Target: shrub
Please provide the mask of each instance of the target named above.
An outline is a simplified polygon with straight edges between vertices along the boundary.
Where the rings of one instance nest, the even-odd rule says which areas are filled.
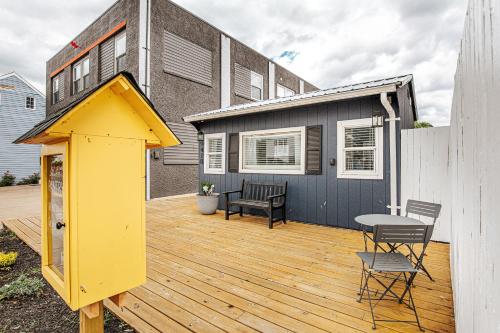
[[[0,268],[8,267],[14,264],[16,261],[18,254],[17,252],[7,252],[9,253],[0,252]]]
[[[415,121],[414,126],[416,128],[429,128],[434,126],[430,123],[425,121]]]
[[[41,294],[44,283],[42,278],[33,277],[29,277],[25,274],[21,274],[18,278],[11,283],[5,285],[0,288],[0,301],[4,299],[19,296],[38,296]]]
[[[11,186],[15,184],[15,179],[16,177],[10,173],[7,169],[0,180],[0,187],[3,186]]]
[[[34,173],[35,174],[23,178],[16,184],[21,185],[38,184],[40,179],[40,177],[39,173]]]

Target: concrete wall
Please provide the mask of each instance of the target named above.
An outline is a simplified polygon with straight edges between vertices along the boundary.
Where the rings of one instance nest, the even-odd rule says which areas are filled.
[[[45,98],[15,75],[10,75],[0,80],[0,84],[11,87],[11,89],[0,90],[0,178],[7,170],[16,177],[16,182],[36,172],[40,172],[40,145],[13,144],[12,142],[30,129],[36,124],[44,119],[45,115]],[[26,109],[26,96],[35,97],[35,109]]]
[[[66,106],[78,98],[88,90],[85,90],[77,94],[71,95],[72,66],[67,66],[64,71],[64,99],[56,104],[52,105],[51,100],[51,79],[48,75],[78,54],[84,49],[126,19],[127,45],[126,69],[133,74],[137,81],[138,78],[138,40],[139,0],[122,0],[117,2],[86,28],[84,31],[74,38],[80,48],[74,49],[69,43],[61,50],[46,62],[46,111],[47,115]],[[95,47],[89,52],[90,66],[90,87],[87,89],[91,89],[99,84],[98,72],[99,58],[99,48]]]
[[[455,315],[457,332],[498,332],[500,328],[500,221],[500,176],[500,133],[499,129],[500,119],[500,0],[470,0],[461,43],[456,73],[451,118],[450,151],[450,170],[452,201],[451,254]]]
[[[401,130],[401,137],[401,216],[406,213],[405,208],[408,199],[418,200],[442,204],[441,214],[436,222],[432,239],[439,241],[449,242],[451,230],[451,202],[450,181],[448,177],[449,159],[449,127],[437,127],[435,128],[424,128]],[[426,223],[431,223],[432,219],[424,217],[419,218]],[[411,217],[418,218],[416,215]]]

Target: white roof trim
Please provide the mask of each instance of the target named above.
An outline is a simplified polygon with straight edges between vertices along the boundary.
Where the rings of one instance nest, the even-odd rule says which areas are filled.
[[[261,101],[233,106],[183,117],[184,122],[197,122],[207,120],[257,113],[277,110],[294,107],[355,98],[379,94],[385,92],[387,93],[396,91],[397,87],[407,84],[413,79],[412,75],[403,76],[380,80],[356,84],[311,92],[293,96]]]
[[[25,79],[20,75],[15,72],[11,72],[0,76],[0,80],[3,79],[13,76],[17,77],[19,79],[27,85],[33,90],[44,98],[45,98],[45,94],[43,93],[28,81]]]

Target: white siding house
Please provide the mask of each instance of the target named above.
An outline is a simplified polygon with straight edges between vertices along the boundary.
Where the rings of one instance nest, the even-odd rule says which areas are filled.
[[[40,147],[33,145],[19,145],[11,143],[17,138],[45,118],[45,96],[31,84],[19,75],[14,72],[0,76],[0,178],[8,169],[16,178],[16,182],[36,172],[39,172],[40,165],[39,161],[40,151]]]

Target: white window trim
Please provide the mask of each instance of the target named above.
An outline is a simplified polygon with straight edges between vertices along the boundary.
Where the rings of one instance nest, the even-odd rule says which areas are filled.
[[[226,156],[226,133],[215,133],[211,134],[205,134],[204,137],[204,173],[207,174],[225,174]],[[222,154],[221,168],[217,169],[209,168],[208,157],[207,152],[208,154],[208,139],[210,139],[211,138],[221,138],[222,140],[222,150],[221,154]]]
[[[125,37],[125,50],[124,54],[126,55],[126,30],[115,36],[114,43],[114,72],[116,75],[117,71],[117,60],[118,56],[117,51],[117,44],[120,39],[124,37]]]
[[[253,86],[250,79],[250,96],[251,100],[258,101],[260,101],[264,99],[264,78],[262,74],[253,71],[249,71],[251,72],[251,79],[253,74],[260,77],[261,87]],[[255,87],[260,88],[261,95],[259,99],[256,99],[252,97],[252,87]]]
[[[239,173],[271,174],[280,174],[305,175],[305,153],[306,149],[305,138],[305,127],[291,127],[289,128],[285,128],[265,130],[261,130],[242,132],[239,133]],[[301,136],[301,164],[299,170],[287,170],[269,169],[265,170],[259,169],[253,169],[243,168],[243,136],[248,135],[261,135],[283,133],[295,132],[300,130]]]
[[[90,81],[89,83],[89,87],[85,87],[84,80],[85,75],[84,74],[83,67],[84,69],[83,63],[88,60],[89,62],[89,71],[87,75],[89,75],[89,82],[90,80],[90,69],[91,71],[90,64],[90,57],[91,56],[87,55],[79,61],[72,65],[72,70],[71,77],[72,75],[71,87],[73,95],[84,91],[90,87]],[[79,91],[74,91],[74,85],[75,81],[79,81],[81,80],[83,85],[83,89]],[[80,67],[80,72],[81,72],[79,80],[75,80],[75,69],[76,67]]]
[[[285,97],[289,97],[294,96],[296,94],[295,91],[283,85],[279,84],[277,84],[276,95],[279,98]],[[285,96],[278,96],[278,88],[280,88],[284,90],[285,92],[287,91],[292,93],[291,95],[287,96],[286,95],[285,93]]]
[[[26,96],[25,99],[25,109],[30,110],[35,110],[36,108],[36,98],[33,96]],[[32,98],[33,100],[33,108],[30,108],[26,106],[27,102],[26,104],[28,98]]]
[[[383,148],[383,127],[375,127],[375,154],[374,158],[375,166],[375,171],[363,171],[359,170],[353,171],[345,171],[345,158],[344,154],[345,142],[345,128],[351,128],[372,126],[372,118],[363,118],[365,119],[360,119],[341,121],[337,122],[337,178],[360,179],[383,179],[384,172],[383,165],[383,157],[384,153]]]

